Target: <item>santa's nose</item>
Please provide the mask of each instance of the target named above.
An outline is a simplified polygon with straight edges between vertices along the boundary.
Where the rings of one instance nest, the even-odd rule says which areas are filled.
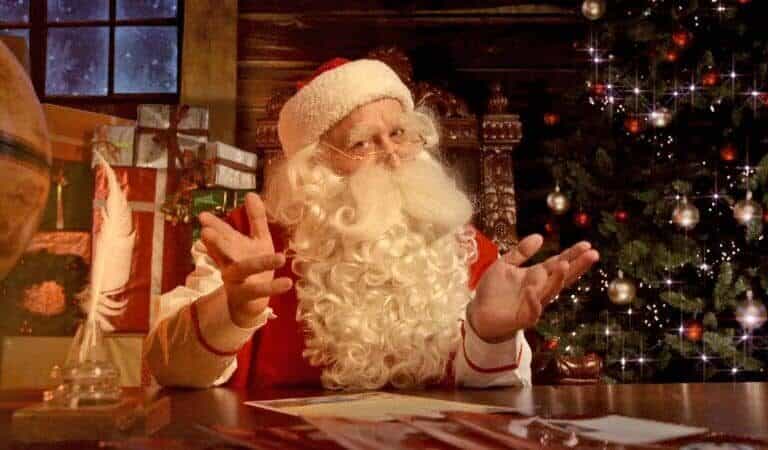
[[[385,163],[393,169],[397,169],[400,165],[401,159],[397,149],[397,145],[389,139],[385,139],[382,143],[383,156]]]

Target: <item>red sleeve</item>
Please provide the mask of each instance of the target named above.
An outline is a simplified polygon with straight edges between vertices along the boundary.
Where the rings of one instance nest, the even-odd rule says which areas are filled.
[[[475,289],[482,275],[489,266],[495,262],[498,257],[498,248],[494,242],[478,230],[473,227],[477,244],[478,258],[470,267],[470,274],[469,285],[470,289]]]

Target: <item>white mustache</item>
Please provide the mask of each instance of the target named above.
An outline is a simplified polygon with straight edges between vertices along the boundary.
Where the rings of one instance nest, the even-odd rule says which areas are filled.
[[[456,183],[432,156],[423,151],[420,157],[403,163],[399,168],[392,170],[380,165],[374,165],[362,168],[349,177],[347,190],[341,195],[349,200],[341,202],[348,205],[339,207],[330,221],[332,227],[351,240],[370,240],[379,237],[393,226],[405,220],[409,220],[415,224],[432,227],[439,236],[469,222],[472,215],[472,205],[466,195],[457,187]]]

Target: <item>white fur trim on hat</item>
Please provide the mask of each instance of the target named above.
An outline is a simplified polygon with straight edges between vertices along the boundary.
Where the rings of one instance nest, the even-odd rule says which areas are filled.
[[[322,135],[355,109],[370,102],[385,98],[393,98],[399,101],[406,110],[413,110],[414,106],[412,96],[408,88],[391,68],[381,61],[368,59],[361,59],[346,63],[340,66],[322,73],[307,84],[286,102],[279,114],[278,127],[278,134],[285,155],[289,157],[305,146],[317,142]]]

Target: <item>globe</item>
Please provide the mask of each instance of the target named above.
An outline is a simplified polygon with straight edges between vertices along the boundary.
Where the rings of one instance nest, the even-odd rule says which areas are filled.
[[[33,87],[24,69],[8,48],[0,41],[0,279],[1,281],[23,253],[37,228],[47,199],[50,181],[49,176],[52,156],[44,114]]]

